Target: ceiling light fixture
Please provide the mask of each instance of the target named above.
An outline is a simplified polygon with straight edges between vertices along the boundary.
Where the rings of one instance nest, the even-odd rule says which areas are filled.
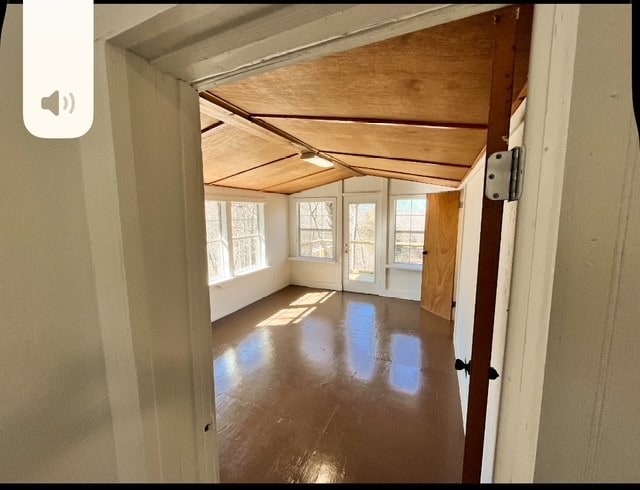
[[[334,163],[327,159],[316,154],[312,152],[303,152],[300,156],[301,159],[322,168],[329,168],[334,166]]]

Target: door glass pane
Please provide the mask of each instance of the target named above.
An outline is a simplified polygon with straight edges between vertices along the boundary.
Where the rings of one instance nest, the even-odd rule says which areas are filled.
[[[348,265],[349,280],[370,283],[375,283],[375,213],[376,215],[375,203],[349,203],[348,249]]]

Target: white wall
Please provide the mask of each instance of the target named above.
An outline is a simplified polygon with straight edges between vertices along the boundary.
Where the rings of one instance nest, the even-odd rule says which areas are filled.
[[[631,5],[581,5],[580,10],[566,157],[554,282],[535,471],[535,482],[638,482],[640,478],[640,413],[638,409],[640,365],[637,361],[640,348],[638,291],[640,286],[640,156],[636,121],[633,114],[631,76]]]
[[[288,258],[288,199],[286,195],[270,193],[264,193],[212,186],[205,186],[205,198],[214,200],[251,199],[257,199],[264,203],[266,256],[268,267],[264,269],[236,277],[220,284],[210,286],[210,299],[211,321],[214,321],[240,309],[285,287],[290,284],[290,274]]]
[[[27,133],[22,120],[22,6],[9,4],[0,43],[0,221],[0,377],[0,482],[87,482],[116,481],[118,473],[112,420],[87,221],[87,210],[84,202],[80,145],[78,140],[43,140]]]
[[[342,290],[342,241],[343,215],[342,198],[343,194],[354,194],[368,192],[380,192],[383,200],[382,209],[389,209],[390,197],[398,195],[423,195],[433,192],[442,192],[452,189],[425,184],[371,176],[347,178],[343,182],[338,182],[291,195],[289,207],[291,283],[303,286]],[[336,199],[337,207],[336,223],[337,239],[337,260],[329,262],[295,258],[295,238],[296,222],[295,197],[324,197]],[[422,272],[418,270],[404,270],[385,267],[385,275],[377,294],[385,296],[414,300],[420,300],[421,276]],[[380,234],[380,248],[386,258],[388,254],[388,220],[384,220],[383,233]]]

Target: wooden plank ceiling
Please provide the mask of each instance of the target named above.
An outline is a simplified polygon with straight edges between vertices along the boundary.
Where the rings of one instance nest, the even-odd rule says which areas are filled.
[[[289,194],[359,175],[374,175],[456,188],[483,151],[486,139],[493,49],[493,11],[339,53],[305,63],[279,69],[200,93],[200,101],[204,178],[205,184]],[[525,96],[533,5],[521,5],[521,13],[525,34],[518,42],[514,85],[515,109]],[[300,159],[300,154],[308,150],[334,162],[333,168],[321,168]]]

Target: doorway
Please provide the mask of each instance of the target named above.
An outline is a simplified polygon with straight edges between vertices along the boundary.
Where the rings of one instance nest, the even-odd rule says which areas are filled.
[[[374,294],[379,291],[378,282],[382,272],[380,267],[381,247],[380,233],[383,229],[380,225],[381,219],[381,199],[379,194],[368,194],[363,196],[345,196],[343,202],[343,290],[347,291]]]

